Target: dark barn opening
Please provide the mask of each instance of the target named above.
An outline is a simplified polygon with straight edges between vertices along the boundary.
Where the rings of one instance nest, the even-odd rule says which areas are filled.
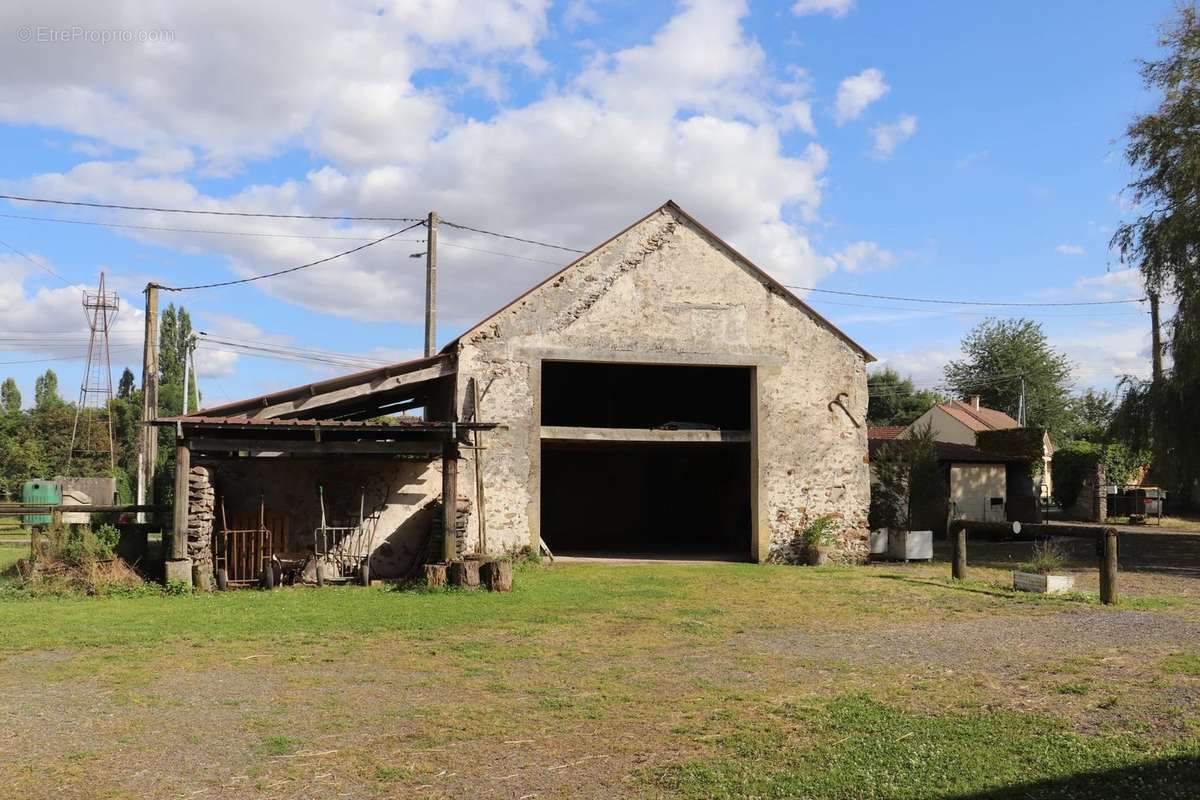
[[[750,368],[558,362],[545,362],[542,371],[541,535],[555,555],[567,555],[750,559],[752,526],[750,417],[752,372]]]

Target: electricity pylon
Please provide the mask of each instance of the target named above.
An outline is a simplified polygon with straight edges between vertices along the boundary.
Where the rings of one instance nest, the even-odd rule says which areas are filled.
[[[71,448],[67,466],[69,473],[72,461],[86,458],[90,461],[102,457],[107,450],[110,472],[115,470],[115,451],[111,410],[112,398],[111,365],[109,339],[110,327],[119,307],[117,294],[105,291],[105,275],[101,271],[98,292],[84,291],[83,305],[90,327],[89,344],[72,433]]]

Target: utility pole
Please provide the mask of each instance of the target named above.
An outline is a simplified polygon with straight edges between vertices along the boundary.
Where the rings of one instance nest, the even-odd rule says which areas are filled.
[[[1026,427],[1026,381],[1023,372],[1020,377],[1020,393],[1018,407],[1018,425],[1023,428]]]
[[[1162,377],[1162,351],[1159,312],[1159,296],[1157,292],[1150,292],[1149,296],[1151,312],[1152,336],[1152,378],[1155,385],[1160,384]]]
[[[192,375],[192,354],[195,344],[195,336],[193,335],[187,339],[184,345],[184,370],[182,415],[185,416],[189,414],[190,386],[190,382]]]
[[[426,276],[425,330],[424,355],[428,358],[435,354],[436,346],[436,306],[437,284],[437,213],[432,211],[428,214],[427,227]]]
[[[146,300],[145,309],[142,384],[142,424],[139,429],[139,445],[137,501],[139,505],[149,504],[153,490],[153,483],[157,450],[157,430],[150,423],[157,418],[159,373],[158,360],[158,284],[148,283],[145,290]],[[145,522],[145,513],[138,513],[139,522]]]

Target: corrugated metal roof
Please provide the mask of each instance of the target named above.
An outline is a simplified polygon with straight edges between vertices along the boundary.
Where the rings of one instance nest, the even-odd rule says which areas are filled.
[[[306,397],[383,378],[396,376],[428,367],[443,362],[449,363],[451,359],[448,355],[439,354],[429,357],[420,358],[324,380],[200,410],[186,418],[243,416],[266,406],[280,403],[300,397]]]
[[[172,425],[179,423],[186,425],[251,428],[276,430],[294,428],[313,429],[350,428],[374,432],[426,430],[433,431],[447,430],[453,427],[464,430],[496,428],[499,424],[491,423],[426,421],[417,417],[393,418],[392,422],[385,424],[368,421],[306,419],[254,418],[245,415],[225,416],[215,416],[205,414],[160,418],[151,423],[157,425]]]

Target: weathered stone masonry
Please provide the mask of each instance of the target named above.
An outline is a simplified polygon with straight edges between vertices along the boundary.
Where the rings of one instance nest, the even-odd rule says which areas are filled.
[[[848,560],[864,555],[869,495],[865,417],[867,404],[866,363],[871,356],[760,273],[673,204],[668,204],[465,334],[446,349],[458,354],[457,407],[463,408],[472,378],[489,387],[481,416],[506,426],[488,435],[486,459],[487,523],[491,548],[517,549],[539,540],[541,362],[545,359],[743,366],[754,368],[754,558],[792,560],[797,556],[796,537],[815,517],[832,513],[840,522],[841,555]],[[474,487],[466,480],[465,492],[474,500]],[[470,475],[469,453],[461,474]]]

